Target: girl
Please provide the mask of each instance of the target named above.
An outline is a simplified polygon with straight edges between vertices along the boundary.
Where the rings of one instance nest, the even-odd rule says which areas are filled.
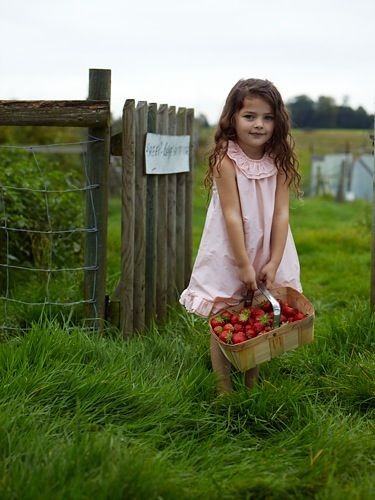
[[[257,290],[257,281],[262,281],[267,288],[289,286],[301,291],[299,261],[289,226],[289,189],[292,185],[298,193],[300,178],[297,159],[293,150],[294,143],[290,135],[290,123],[288,114],[280,94],[273,84],[267,80],[250,79],[238,81],[228,95],[215,133],[215,146],[209,158],[209,166],[205,183],[213,191],[199,249],[188,288],[181,294],[180,301],[188,311],[206,317],[228,306],[239,304],[248,290]],[[211,356],[212,366],[218,377],[218,392],[231,392],[230,364],[221,351],[215,340],[211,338]],[[245,380],[247,387],[252,387],[260,370],[256,367],[246,372]]]

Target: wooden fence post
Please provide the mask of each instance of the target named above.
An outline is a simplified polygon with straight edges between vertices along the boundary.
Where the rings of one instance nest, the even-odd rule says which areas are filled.
[[[89,127],[88,132],[89,136],[100,140],[93,142],[89,142],[87,150],[88,172],[88,183],[98,185],[98,189],[87,191],[86,202],[86,228],[96,228],[96,232],[87,232],[85,246],[85,267],[98,266],[97,271],[86,271],[84,282],[85,299],[93,300],[94,304],[88,304],[88,316],[94,320],[93,325],[102,329],[104,321],[105,309],[107,235],[108,203],[108,176],[110,156],[110,115],[108,115],[107,123],[100,127]],[[111,86],[111,70],[89,69],[89,89],[88,100],[110,100]]]
[[[135,233],[134,256],[134,299],[133,320],[134,330],[143,330],[145,326],[145,288],[146,284],[145,280],[146,272],[146,201],[147,189],[146,176],[144,171],[145,145],[145,136],[147,132],[147,115],[148,113],[147,104],[144,100],[137,103],[136,114],[136,121],[137,125],[136,132],[136,139],[135,162],[136,171],[135,176]]]
[[[371,274],[370,295],[370,303],[372,311],[375,313],[375,169],[374,167],[373,180],[373,189],[372,212],[372,237],[371,260]]]
[[[156,302],[157,250],[157,236],[158,200],[158,175],[146,175],[145,171],[143,172],[146,177],[147,188],[146,207],[146,278],[145,309],[145,317],[146,325],[149,325],[156,313]],[[157,127],[157,103],[150,103],[148,109],[148,121],[147,132],[156,133]],[[145,169],[145,160],[143,168]]]
[[[167,245],[168,239],[168,174],[160,174],[158,177],[158,210],[157,233],[157,272],[156,295],[156,312],[158,320],[164,320],[166,316],[167,304],[167,255],[168,249]],[[157,131],[159,134],[168,135],[168,107],[165,103],[159,106],[158,117],[158,124]]]
[[[135,130],[135,101],[132,99],[127,99],[123,108],[122,127],[122,188],[121,249],[121,274],[119,290],[120,310],[120,327],[123,335],[131,335],[134,329],[133,322],[133,317],[134,299],[133,295],[134,281],[134,252],[135,230],[135,143],[136,139]]]
[[[185,173],[178,173],[177,178],[176,207],[176,278],[177,292],[180,293],[184,290],[185,276],[185,209],[186,189],[185,185],[186,175]],[[177,126],[176,135],[185,135],[186,131],[186,108],[179,108],[177,115]]]
[[[175,302],[177,297],[176,282],[176,273],[177,275],[176,266],[176,201],[177,179],[177,174],[170,174],[168,177],[168,218],[167,239],[168,243],[167,247],[168,255],[168,275],[167,279],[168,283],[167,290],[167,301],[170,305]],[[168,135],[176,135],[176,106],[170,106],[168,112]]]

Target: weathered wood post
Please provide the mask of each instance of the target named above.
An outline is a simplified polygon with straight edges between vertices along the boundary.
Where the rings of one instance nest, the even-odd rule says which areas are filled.
[[[135,101],[132,99],[127,99],[123,108],[122,127],[122,189],[121,246],[121,277],[119,285],[120,317],[120,327],[123,335],[127,336],[133,334],[133,317],[134,299],[133,295],[134,283],[134,252],[135,230],[135,149],[136,135],[135,112]]]
[[[134,331],[142,331],[145,326],[146,269],[146,211],[147,179],[144,171],[145,157],[145,138],[147,131],[147,117],[148,113],[147,102],[143,101],[139,101],[136,108],[136,127],[135,170],[135,188],[136,198],[134,207],[135,213],[135,229],[134,252],[134,296],[133,325]]]
[[[370,303],[372,311],[375,312],[375,166],[374,164],[373,181],[373,189],[372,212],[372,236],[371,259],[371,277],[370,298]],[[374,146],[374,135],[372,135],[372,139],[373,145],[373,160],[375,163]],[[375,123],[374,125],[374,133],[375,135]]]
[[[185,225],[186,195],[186,173],[178,173],[177,178],[176,207],[176,237],[177,241],[176,245],[176,284],[178,293],[181,293],[184,288],[185,280]],[[186,131],[186,108],[179,108],[177,115],[177,129],[176,131],[177,135],[185,135]]]
[[[167,308],[167,259],[168,247],[167,248],[168,239],[168,174],[160,174],[158,177],[158,209],[157,232],[157,272],[156,295],[156,317],[160,321],[165,319]],[[157,132],[162,135],[168,135],[168,104],[163,104],[159,106],[158,115],[158,121]]]
[[[85,250],[85,267],[97,266],[97,271],[85,271],[84,288],[85,300],[93,301],[87,304],[87,312],[88,318],[93,320],[93,325],[101,329],[104,323],[105,310],[107,235],[108,205],[108,175],[110,156],[110,114],[108,114],[107,122],[99,127],[91,126],[88,130],[89,138],[94,138],[99,140],[88,143],[87,154],[87,182],[92,185],[98,185],[97,189],[88,189],[86,197],[86,226],[93,231],[86,233]],[[103,69],[89,69],[89,88],[88,99],[93,101],[102,100],[110,101],[111,85],[111,71]]]
[[[176,279],[176,201],[177,179],[177,174],[170,174],[168,180],[168,226],[167,230],[168,250],[168,269],[167,273],[168,287],[167,298],[168,304],[173,304],[177,298]],[[168,134],[173,136],[176,135],[176,106],[170,106],[168,113]]]
[[[156,291],[157,269],[157,230],[158,208],[158,175],[147,175],[146,222],[146,290],[145,317],[146,325],[150,324],[151,320],[155,317],[156,311]],[[157,103],[150,103],[148,107],[148,121],[147,132],[156,133],[157,129]]]

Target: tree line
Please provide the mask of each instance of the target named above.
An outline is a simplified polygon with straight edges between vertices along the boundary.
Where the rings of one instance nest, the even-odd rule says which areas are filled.
[[[315,101],[306,95],[301,95],[293,98],[286,103],[292,119],[292,124],[294,128],[312,129],[325,128],[358,129],[373,129],[374,115],[368,114],[364,108],[360,106],[355,110],[345,102],[341,105],[337,105],[333,97],[321,96]]]

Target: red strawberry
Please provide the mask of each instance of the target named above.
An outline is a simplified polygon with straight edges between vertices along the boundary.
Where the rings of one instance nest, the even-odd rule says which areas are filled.
[[[248,338],[252,338],[256,337],[257,333],[251,325],[246,325],[245,328],[245,333]]]
[[[218,336],[222,333],[223,329],[224,328],[220,325],[219,325],[214,328],[213,329],[214,333]]]
[[[215,328],[217,326],[222,326],[226,323],[225,322],[221,315],[217,315],[212,318],[211,317],[210,323],[212,327],[213,328]]]
[[[243,326],[244,325],[248,322],[250,315],[250,311],[247,309],[243,309],[240,311],[239,318],[239,324],[240,322]]]
[[[227,323],[223,326],[223,330],[227,332],[233,332],[234,330],[234,325],[231,324],[231,323]]]
[[[225,322],[229,322],[230,320],[230,318],[232,314],[230,311],[226,310],[222,311],[220,315],[221,315],[221,316]]]
[[[271,321],[272,321],[268,313],[265,313],[261,316],[259,316],[258,321],[262,323],[265,327],[266,326],[270,325]]]
[[[294,308],[290,306],[286,303],[285,303],[281,306],[281,310],[284,315],[288,317],[293,316],[294,316],[295,312],[296,312]]]
[[[261,333],[264,329],[265,325],[261,322],[260,321],[256,321],[253,326],[254,329],[257,334]]]
[[[239,323],[236,323],[234,326],[234,331],[236,332],[243,331],[243,325]]]
[[[305,315],[301,312],[297,311],[293,317],[292,316],[291,321],[297,321],[301,320],[305,318]]]
[[[238,314],[232,314],[230,318],[230,324],[231,322],[233,326],[234,325],[238,323],[239,322],[239,318]]]
[[[247,338],[244,332],[242,331],[240,331],[233,334],[232,339],[233,344],[237,344],[243,342],[247,340]]]
[[[219,337],[220,340],[225,343],[230,344],[232,343],[232,332],[227,330],[223,330]]]
[[[256,319],[260,316],[262,316],[264,313],[263,309],[258,307],[253,307],[251,312],[251,316]]]
[[[273,310],[272,304],[268,301],[264,302],[261,306],[261,308],[262,308],[264,312],[272,312]]]

